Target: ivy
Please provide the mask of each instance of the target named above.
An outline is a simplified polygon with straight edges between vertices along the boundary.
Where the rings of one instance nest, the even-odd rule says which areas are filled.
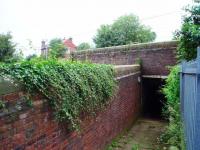
[[[80,122],[80,118],[82,113],[93,114],[99,109],[103,108],[107,104],[114,94],[114,90],[116,86],[116,82],[114,78],[114,70],[111,65],[104,65],[87,63],[73,62],[68,61],[46,60],[33,60],[29,61],[23,61],[18,63],[10,64],[0,64],[0,76],[19,82],[24,86],[25,90],[29,93],[40,93],[47,98],[49,102],[55,113],[56,119],[61,122],[67,122],[72,129],[78,129]]]

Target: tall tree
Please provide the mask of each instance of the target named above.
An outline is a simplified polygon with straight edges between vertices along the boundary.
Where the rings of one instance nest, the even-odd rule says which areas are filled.
[[[10,33],[6,33],[8,34],[0,34],[0,62],[6,62],[10,61],[14,54],[15,50],[15,46],[16,46],[12,41],[12,37]]]
[[[138,43],[149,42],[155,40],[156,36],[156,34],[155,33],[151,31],[151,28],[141,24],[139,21],[139,19],[137,16],[130,14],[132,15],[125,15],[118,18],[113,24],[109,25],[102,25],[97,31],[97,33],[93,40],[96,45],[96,47],[104,47],[122,45],[134,43]]]
[[[51,40],[49,44],[49,48],[50,52],[49,51],[50,57],[56,58],[63,57],[64,57],[65,53],[66,53],[67,49],[62,40],[62,39],[59,38],[55,38]]]
[[[196,58],[197,52],[197,46],[200,46],[200,2],[196,2],[193,6],[188,6],[186,9],[187,15],[183,17],[183,23],[181,29],[181,30],[176,32],[176,39],[180,40],[179,41],[178,48],[178,56],[179,60],[183,60],[183,59],[187,60],[191,60],[195,58]]]

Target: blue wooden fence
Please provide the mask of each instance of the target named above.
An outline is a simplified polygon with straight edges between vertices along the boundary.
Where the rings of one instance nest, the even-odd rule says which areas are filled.
[[[185,132],[186,140],[186,144],[187,150],[200,150],[200,47],[198,47],[197,50],[198,52],[196,60],[189,62],[183,62],[181,66],[181,74],[180,72],[181,80],[180,88],[181,102],[181,106],[183,119]]]

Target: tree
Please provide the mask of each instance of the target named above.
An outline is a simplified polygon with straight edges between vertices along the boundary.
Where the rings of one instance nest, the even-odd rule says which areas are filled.
[[[10,33],[6,33],[8,34],[0,34],[0,62],[8,62],[12,59],[15,52],[15,46],[16,46],[12,41],[12,37]]]
[[[118,18],[113,24],[109,25],[102,25],[97,31],[97,33],[93,40],[96,45],[96,47],[104,47],[122,45],[134,43],[138,43],[149,42],[155,40],[156,36],[156,34],[155,33],[151,31],[151,28],[144,25],[140,24],[139,20],[137,16],[130,14],[132,15],[125,15]]]
[[[197,48],[200,44],[200,3],[197,2],[195,5],[191,6],[189,6],[185,9],[188,14],[189,15],[184,16],[183,21],[183,23],[180,31],[177,31],[175,37],[179,40],[178,49],[178,56],[179,60],[188,60],[188,61],[196,58],[197,52]]]
[[[63,39],[57,38],[55,38],[51,40],[49,44],[50,56],[51,57],[55,58],[64,57],[65,53],[66,53],[67,49],[62,40]]]
[[[80,44],[79,44],[77,48],[77,50],[83,50],[90,49],[91,48],[89,43],[84,42]]]
[[[97,34],[94,38],[93,40],[96,45],[97,48],[102,47],[106,47],[113,46],[114,44],[112,38],[112,32],[111,25],[101,25],[101,27],[97,30]]]

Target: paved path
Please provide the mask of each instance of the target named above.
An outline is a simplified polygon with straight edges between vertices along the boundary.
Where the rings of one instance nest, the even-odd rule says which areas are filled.
[[[139,119],[133,126],[129,132],[128,130],[128,133],[113,141],[110,147],[107,148],[107,150],[162,150],[165,148],[161,148],[161,147],[158,143],[158,138],[164,130],[167,124],[168,123],[159,120],[145,119]]]

